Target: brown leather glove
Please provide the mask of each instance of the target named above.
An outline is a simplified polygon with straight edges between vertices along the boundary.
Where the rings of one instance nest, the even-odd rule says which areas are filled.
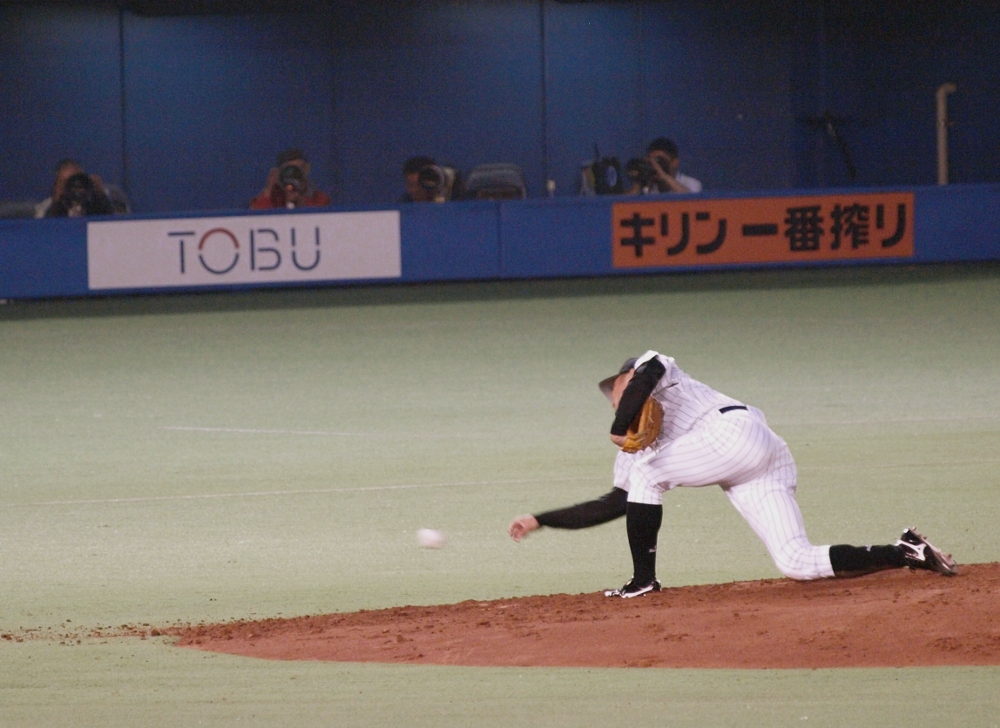
[[[653,444],[660,432],[663,415],[663,408],[653,397],[649,397],[644,404],[642,409],[636,419],[629,427],[622,450],[628,453],[635,453]]]

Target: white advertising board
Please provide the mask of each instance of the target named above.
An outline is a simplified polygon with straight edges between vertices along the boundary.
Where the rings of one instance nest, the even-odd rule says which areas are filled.
[[[87,222],[88,277],[90,290],[185,286],[204,286],[258,283],[390,278],[401,276],[400,216],[398,211],[247,215],[243,216]]]

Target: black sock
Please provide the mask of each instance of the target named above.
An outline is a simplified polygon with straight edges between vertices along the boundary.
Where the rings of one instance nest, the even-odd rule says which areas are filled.
[[[857,576],[882,570],[906,566],[905,558],[901,549],[893,545],[885,545],[862,547],[846,545],[835,545],[830,547],[830,561],[836,576]]]
[[[626,514],[626,526],[633,564],[633,580],[638,584],[646,584],[655,579],[656,549],[658,531],[661,525],[663,512],[662,505],[654,505],[628,502]]]

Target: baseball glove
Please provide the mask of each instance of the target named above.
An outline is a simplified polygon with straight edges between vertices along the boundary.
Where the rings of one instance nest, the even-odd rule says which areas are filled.
[[[636,419],[629,427],[622,450],[628,453],[635,453],[651,445],[659,435],[663,416],[662,406],[652,397],[648,397]]]

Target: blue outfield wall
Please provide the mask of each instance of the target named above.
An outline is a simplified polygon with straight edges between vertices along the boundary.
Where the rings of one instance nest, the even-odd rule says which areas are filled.
[[[916,230],[918,237],[917,262],[973,261],[1000,260],[1000,185],[962,185],[957,186],[918,188]]]
[[[325,209],[322,213],[399,210],[401,276],[388,278],[278,282],[91,290],[88,280],[87,219],[0,220],[0,298],[16,299],[306,285],[353,285],[369,283],[406,283],[457,280],[485,280],[588,276],[630,275],[677,270],[708,270],[761,267],[755,264],[616,269],[612,263],[612,203],[640,199],[634,198],[591,197],[495,202],[462,202],[443,204],[416,204],[387,207],[356,206]],[[776,265],[834,265],[876,263],[902,264],[1000,260],[1000,185],[955,185],[944,187],[893,188],[893,192],[914,193],[913,257],[781,264]],[[816,195],[856,195],[866,190],[792,191],[750,195],[703,195],[686,197],[691,200],[716,201]],[[209,213],[101,218],[106,221],[229,218],[253,221],[254,215],[241,210]],[[684,197],[641,197],[641,201],[678,200]]]

